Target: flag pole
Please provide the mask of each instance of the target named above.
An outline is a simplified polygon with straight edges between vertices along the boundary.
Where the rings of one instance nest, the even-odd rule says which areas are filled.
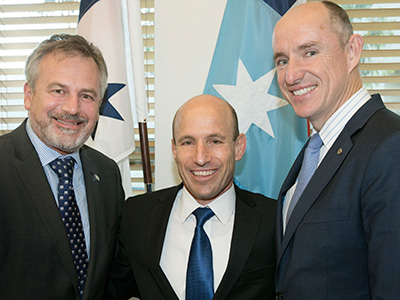
[[[147,193],[152,191],[152,178],[151,167],[149,150],[148,133],[147,127],[147,123],[146,121],[144,122],[138,122],[139,128],[140,145],[141,149],[141,154],[143,170],[143,176],[146,189]]]

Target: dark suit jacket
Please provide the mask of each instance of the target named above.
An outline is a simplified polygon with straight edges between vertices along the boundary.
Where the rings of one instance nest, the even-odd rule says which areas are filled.
[[[21,126],[11,133],[0,137],[0,276],[0,300],[28,300],[32,299],[45,300],[78,300],[77,278],[69,243],[61,217],[49,184],[37,154],[27,135],[24,122]],[[122,203],[124,198],[118,166],[113,161],[91,148],[83,146],[80,155],[83,166],[89,212],[91,244],[88,272],[83,299],[103,299],[109,271],[114,253]],[[98,175],[100,181],[94,181],[94,174]]]
[[[126,299],[135,294],[134,287],[135,278],[142,300],[178,299],[162,270],[159,264],[167,225],[169,220],[170,212],[177,193],[183,187],[180,185],[152,193],[130,198],[123,209],[121,226],[120,249],[118,257],[113,269],[110,286],[110,298]],[[217,300],[228,299],[275,299],[274,289],[275,249],[275,240],[276,201],[263,196],[242,190],[235,186],[237,199],[234,225],[230,256],[226,271],[213,299]],[[115,296],[119,293],[119,298]]]
[[[277,299],[301,300],[386,299],[399,299],[400,295],[400,143],[400,117],[385,108],[379,95],[374,95],[349,121],[321,163],[299,200],[290,218],[284,237],[282,233],[282,207],[284,195],[296,180],[303,158],[304,148],[296,160],[285,181],[279,195],[278,201],[277,236],[279,249],[276,281]]]

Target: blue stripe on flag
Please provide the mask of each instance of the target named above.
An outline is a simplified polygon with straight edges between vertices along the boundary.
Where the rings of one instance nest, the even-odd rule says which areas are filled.
[[[272,0],[263,0],[266,4],[272,7],[279,15],[283,16],[296,1],[297,0],[291,0],[287,1],[283,0],[282,1]]]
[[[295,158],[307,139],[307,121],[297,117],[288,103],[284,101],[276,80],[272,46],[272,34],[274,26],[281,16],[277,11],[286,11],[294,1],[228,0],[224,14],[215,51],[204,90],[204,94],[211,94],[224,98],[236,109],[239,119],[240,131],[245,133],[248,141],[245,156],[236,164],[235,181],[242,188],[263,194],[276,199],[280,188]]]
[[[79,22],[83,16],[96,2],[101,1],[99,0],[81,0],[80,5],[78,21],[79,24]]]

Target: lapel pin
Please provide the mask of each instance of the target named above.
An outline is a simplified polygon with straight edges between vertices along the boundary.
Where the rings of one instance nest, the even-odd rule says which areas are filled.
[[[101,182],[100,181],[100,177],[96,174],[94,174],[93,177],[93,181]]]
[[[337,152],[338,156],[339,155],[343,152],[342,148],[339,148]]]

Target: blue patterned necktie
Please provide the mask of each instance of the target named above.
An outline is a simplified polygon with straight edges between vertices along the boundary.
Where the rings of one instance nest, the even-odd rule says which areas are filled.
[[[78,276],[78,287],[81,300],[83,294],[88,264],[88,257],[82,223],[80,214],[75,197],[72,184],[73,169],[75,161],[72,157],[68,157],[64,158],[59,158],[53,161],[49,164],[54,172],[58,175],[59,179],[58,190],[58,200],[60,213],[69,239],[72,254],[75,266]]]
[[[213,268],[211,244],[207,235],[202,226],[215,214],[210,208],[198,208],[193,213],[197,220],[195,231],[190,251],[186,279],[186,300],[211,300],[214,294],[214,287]]]
[[[293,210],[305,188],[313,175],[314,174],[318,164],[320,152],[320,149],[322,145],[322,141],[318,133],[315,133],[311,138],[306,148],[302,164],[301,169],[298,176],[298,183],[289,206],[286,219],[286,224],[287,224],[291,214],[292,214]]]

